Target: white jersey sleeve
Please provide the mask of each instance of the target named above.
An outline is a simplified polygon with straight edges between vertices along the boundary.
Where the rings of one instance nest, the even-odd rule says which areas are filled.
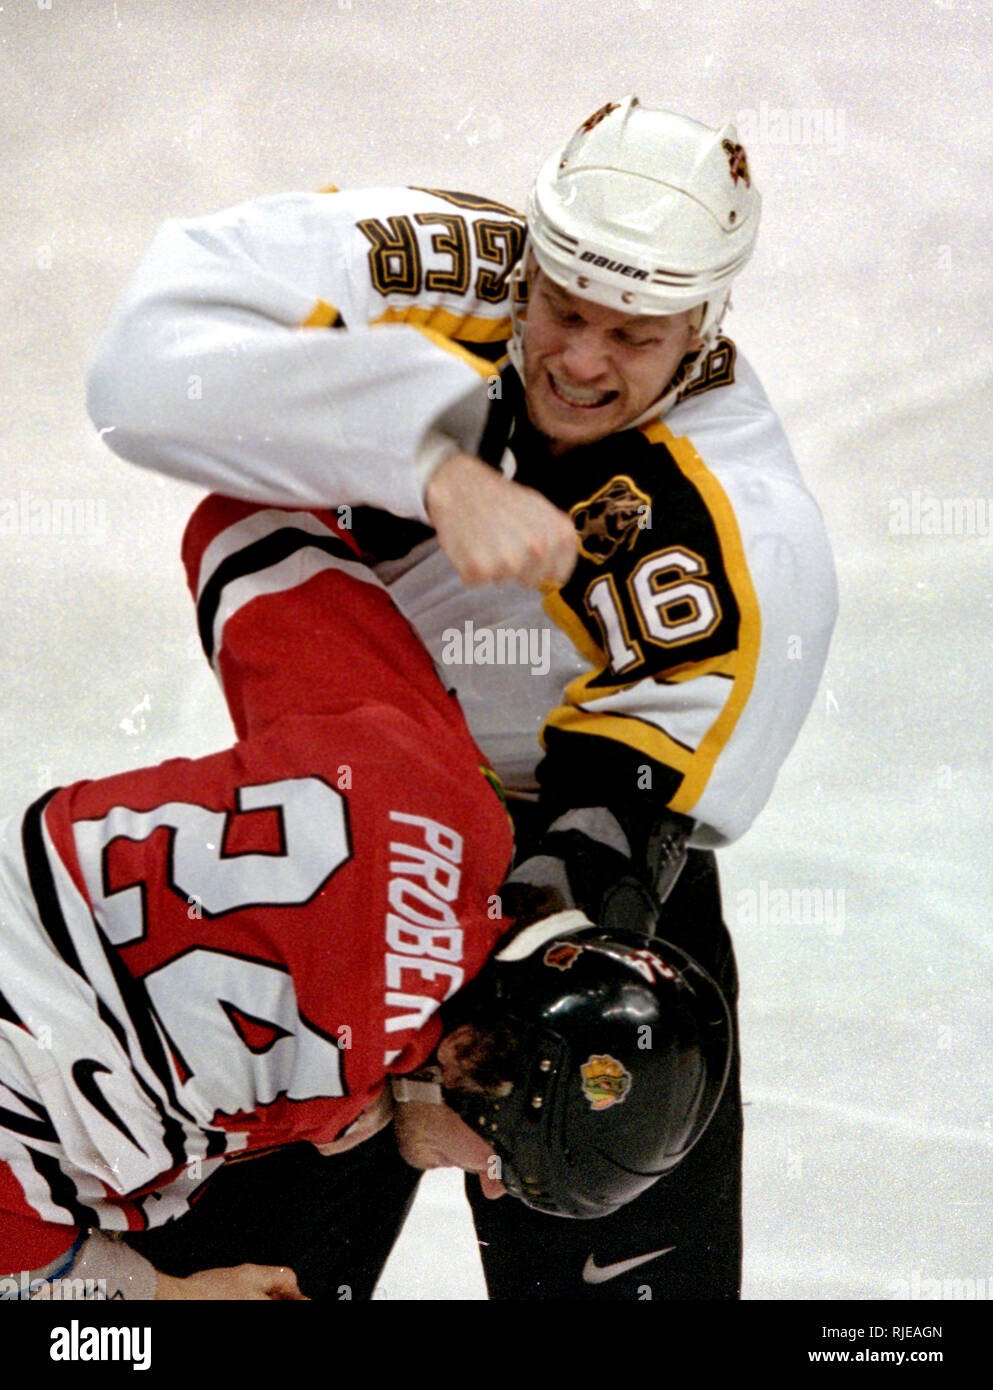
[[[776,778],[805,721],[820,682],[837,613],[837,586],[831,549],[818,505],[804,483],[781,425],[750,365],[738,354],[734,383],[723,390],[690,398],[671,412],[657,431],[681,466],[693,477],[714,518],[728,576],[738,599],[739,623],[732,656],[714,681],[718,694],[712,703],[705,671],[679,686],[656,686],[656,698],[670,731],[693,753],[682,785],[672,804],[696,820],[695,843],[715,847],[736,839],[748,828],[771,793]]]
[[[424,521],[423,488],[433,466],[456,447],[476,449],[488,412],[489,357],[500,356],[509,333],[509,274],[520,254],[524,230],[511,210],[471,195],[402,188],[273,196],[199,219],[169,221],[159,230],[99,348],[88,382],[88,409],[109,447],[131,461],[238,498],[291,505],[365,504]]]

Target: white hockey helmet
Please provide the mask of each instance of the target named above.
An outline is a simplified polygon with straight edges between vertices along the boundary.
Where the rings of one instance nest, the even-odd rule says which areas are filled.
[[[579,296],[633,315],[667,315],[702,306],[698,331],[706,348],[711,345],[728,304],[732,281],[753,254],[762,203],[752,183],[746,155],[732,123],[716,131],[690,118],[642,107],[636,95],[600,107],[541,168],[527,204],[528,243],[538,265],[553,281]]]

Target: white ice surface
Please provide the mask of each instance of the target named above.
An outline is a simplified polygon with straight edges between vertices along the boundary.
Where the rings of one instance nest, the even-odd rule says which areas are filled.
[[[484,191],[519,205],[546,150],[606,99],[629,91],[713,123],[740,112],[756,126],[747,150],[766,203],[762,237],[728,325],[761,373],[825,514],[838,556],[843,611],[821,696],[762,820],[722,858],[727,915],[740,952],[746,1116],[746,1298],[894,1298],[920,1279],[991,1281],[991,1039],[990,658],[993,591],[990,353],[991,173],[987,115],[993,24],[982,0],[762,3],[733,0],[484,3],[480,0],[287,0],[277,5],[187,0],[8,0],[0,9],[0,107],[3,360],[0,368],[1,500],[27,519],[57,497],[93,508],[85,534],[0,533],[0,748],[5,813],[52,784],[226,746],[231,729],[199,652],[177,555],[182,526],[199,493],[130,468],[106,452],[84,415],[81,383],[98,334],[158,222],[288,187],[407,182]],[[431,1174],[381,1283],[389,1299],[481,1298],[484,1290],[467,1212],[454,1174]],[[971,503],[979,518],[972,534],[894,535],[890,517],[916,493]],[[783,890],[813,890],[784,915],[776,914]],[[793,115],[795,139],[777,139],[778,110]]]

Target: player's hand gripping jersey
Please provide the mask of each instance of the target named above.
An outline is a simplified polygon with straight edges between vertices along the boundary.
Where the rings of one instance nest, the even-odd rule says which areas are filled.
[[[458,694],[474,737],[511,791],[541,793],[540,828],[554,827],[534,876],[563,884],[553,860],[570,859],[571,894],[596,918],[606,882],[623,874],[629,859],[650,864],[660,822],[691,827],[694,846],[719,846],[742,834],[764,803],[816,691],[835,614],[834,572],[821,520],[761,386],[730,340],[720,339],[668,415],[555,458],[529,424],[517,372],[497,359],[510,333],[511,270],[522,246],[522,223],[498,204],[456,193],[393,189],[267,198],[199,221],[169,223],[161,230],[105,339],[90,382],[90,409],[111,448],[138,462],[250,501],[282,504],[224,529],[220,521],[187,551],[200,599],[200,627],[238,720],[252,719],[223,656],[233,618],[262,595],[283,597],[335,559],[327,551],[334,521],[343,520]],[[568,585],[548,596],[506,585],[465,590],[426,524],[423,489],[433,466],[456,447],[474,453],[546,495],[573,518],[580,535],[580,560]],[[278,643],[278,604],[267,618]],[[600,811],[563,821],[578,806]],[[318,509],[293,518],[287,505]],[[335,651],[330,613],[326,657]]]
[[[507,868],[511,846],[506,812],[480,771],[477,752],[417,641],[407,634],[407,650],[390,654],[404,669],[412,713],[394,706],[382,685],[359,704],[339,695],[335,714],[285,715],[248,743],[200,761],[181,760],[59,790],[0,828],[0,1273],[39,1268],[66,1250],[80,1229],[141,1230],[182,1214],[195,1190],[227,1156],[305,1139],[323,1145],[362,1136],[390,1118],[380,1103],[386,1075],[422,1066],[437,1041],[439,1003],[480,969],[506,924],[493,910],[493,894]]]

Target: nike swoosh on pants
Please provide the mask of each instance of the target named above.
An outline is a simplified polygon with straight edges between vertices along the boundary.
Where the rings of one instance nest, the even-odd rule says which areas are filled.
[[[598,1267],[592,1254],[588,1257],[582,1272],[582,1280],[589,1284],[599,1284],[619,1276],[645,1263],[670,1252],[677,1247],[673,1246]]]

